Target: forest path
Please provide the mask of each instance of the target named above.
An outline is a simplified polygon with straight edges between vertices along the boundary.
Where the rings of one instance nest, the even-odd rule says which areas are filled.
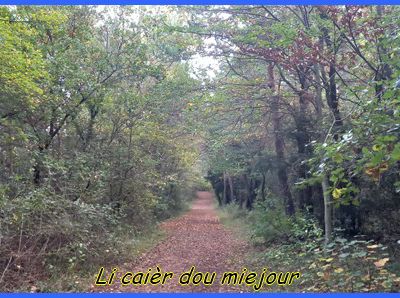
[[[243,269],[242,257],[248,248],[248,244],[238,239],[220,223],[213,204],[213,195],[209,192],[197,192],[197,197],[192,206],[191,210],[182,216],[164,222],[160,225],[167,235],[166,239],[144,254],[132,264],[125,264],[119,267],[119,271],[124,273],[128,271],[135,273],[139,271],[147,273],[148,268],[153,268],[151,272],[155,272],[156,265],[160,267],[163,272],[173,272],[174,276],[163,285],[132,285],[122,286],[119,282],[119,278],[115,278],[115,282],[112,286],[96,287],[95,291],[120,292],[238,292],[247,290],[236,286],[219,285],[219,281],[224,271],[239,271]],[[217,272],[215,281],[211,286],[199,285],[189,285],[183,286],[179,284],[179,277],[181,273],[190,270],[192,266],[196,266],[196,272]]]

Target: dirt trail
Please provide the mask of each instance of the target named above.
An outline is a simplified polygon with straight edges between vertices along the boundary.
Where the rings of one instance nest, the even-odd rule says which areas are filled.
[[[139,271],[146,273],[148,269],[158,266],[164,271],[170,271],[174,273],[174,277],[163,285],[133,285],[121,286],[117,277],[116,283],[110,286],[96,287],[95,291],[124,292],[239,292],[247,289],[231,286],[219,285],[219,277],[226,271],[242,271],[241,259],[247,248],[247,244],[235,238],[230,231],[226,230],[220,222],[213,206],[213,198],[210,192],[198,192],[192,208],[189,212],[178,218],[166,221],[161,226],[167,234],[167,238],[146,253],[133,263],[119,267],[120,271],[125,272],[129,271],[135,273]],[[216,272],[217,276],[212,286],[197,285],[182,286],[178,283],[179,275],[183,272],[189,270],[194,264],[196,271],[205,272]]]

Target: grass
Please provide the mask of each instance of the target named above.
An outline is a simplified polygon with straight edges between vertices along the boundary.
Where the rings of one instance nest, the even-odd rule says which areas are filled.
[[[221,208],[216,203],[215,208],[219,217],[221,223],[234,233],[238,238],[249,242],[253,242],[252,236],[250,232],[250,225],[246,222],[247,212],[244,210],[239,208],[236,204],[232,204],[225,206]]]

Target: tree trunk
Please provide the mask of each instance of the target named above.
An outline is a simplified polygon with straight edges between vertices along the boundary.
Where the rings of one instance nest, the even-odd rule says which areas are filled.
[[[228,173],[227,176],[229,185],[230,193],[230,201],[233,201],[234,199],[234,195],[233,184],[231,176]]]
[[[332,56],[329,63],[328,78],[323,68],[321,71],[322,77],[325,90],[326,94],[326,98],[328,106],[332,113],[334,117],[334,122],[335,120],[334,126],[343,126],[343,121],[340,114],[339,105],[339,101],[337,96],[336,75],[336,50],[332,41],[330,38],[328,30],[324,27],[321,29],[323,33],[323,39],[326,45],[328,51]]]
[[[287,168],[285,159],[284,146],[284,141],[283,137],[281,133],[281,115],[279,111],[279,97],[276,93],[275,81],[274,74],[274,65],[271,63],[269,63],[268,68],[268,86],[270,89],[272,94],[271,97],[272,101],[271,104],[271,108],[273,127],[274,134],[275,140],[275,152],[277,157],[278,165],[278,178],[280,185],[281,194],[284,200],[285,210],[286,214],[290,216],[294,215],[295,211],[293,199],[290,190],[288,183]]]
[[[332,220],[332,200],[331,195],[329,191],[329,182],[328,175],[324,174],[322,178],[322,184],[324,203],[324,213],[325,235],[325,245],[327,245],[332,239],[332,231],[333,227]]]
[[[33,167],[33,182],[36,187],[40,186],[42,182],[43,162],[43,154],[44,150],[43,147],[39,146],[38,153],[37,157],[35,159],[35,163]]]
[[[376,96],[378,101],[381,101],[385,91],[385,87],[383,81],[388,80],[392,77],[393,72],[391,68],[388,63],[382,61],[387,61],[389,58],[388,48],[382,45],[382,40],[380,39],[377,44],[377,50],[379,61],[381,65],[378,67],[374,78],[376,82],[375,86],[375,90]],[[376,8],[377,15],[380,20],[383,21],[382,19],[385,14],[385,7],[378,5]]]
[[[227,188],[227,183],[226,174],[224,171],[223,176],[223,203],[226,204],[228,203]]]
[[[262,173],[262,184],[261,188],[262,200],[265,201],[265,192],[266,178],[264,173]]]
[[[316,95],[315,98],[315,108],[318,120],[322,118],[322,109],[323,105],[322,94],[322,89],[321,72],[320,67],[318,64],[314,64],[315,82]]]
[[[308,129],[309,120],[307,116],[307,107],[309,83],[304,71],[300,71],[298,76],[301,84],[301,89],[299,93],[299,111],[295,117],[296,129],[297,129],[296,136],[298,156],[299,160],[303,161],[307,159],[312,153],[310,149],[312,147],[307,147],[307,145],[310,141],[311,138]],[[299,205],[301,209],[305,210],[307,206],[311,204],[312,189],[309,185],[304,188],[298,190]],[[302,161],[298,166],[297,172],[299,177],[304,180],[308,178],[308,169],[307,165]]]

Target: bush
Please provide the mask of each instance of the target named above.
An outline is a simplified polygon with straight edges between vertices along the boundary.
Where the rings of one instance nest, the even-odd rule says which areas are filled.
[[[281,243],[301,241],[307,239],[322,237],[322,229],[318,227],[318,223],[311,215],[304,213],[297,213],[295,217],[289,218],[285,215],[283,206],[276,202],[279,200],[270,199],[270,202],[258,202],[253,209],[248,215],[248,221],[252,223],[252,237],[254,241],[273,242],[277,242]]]
[[[241,208],[238,204],[232,202],[223,206],[221,209],[221,216],[220,216],[222,220],[245,220],[248,215],[248,211],[245,209]]]
[[[257,242],[261,240],[263,242],[286,242],[290,237],[292,228],[290,219],[286,217],[284,213],[283,208],[279,207],[273,208],[267,207],[265,203],[264,202],[255,204],[254,210],[249,213],[249,218],[252,223],[252,238]]]
[[[0,267],[4,269],[4,284],[11,288],[15,280],[21,281],[23,276],[31,278],[39,272],[53,272],[59,270],[76,270],[87,269],[87,263],[96,266],[108,261],[107,256],[114,257],[119,254],[120,247],[115,240],[116,235],[121,231],[120,218],[109,205],[88,204],[80,200],[72,201],[40,188],[30,192],[24,196],[18,197],[13,200],[1,200],[0,233]],[[113,255],[103,253],[107,250],[113,251]]]

